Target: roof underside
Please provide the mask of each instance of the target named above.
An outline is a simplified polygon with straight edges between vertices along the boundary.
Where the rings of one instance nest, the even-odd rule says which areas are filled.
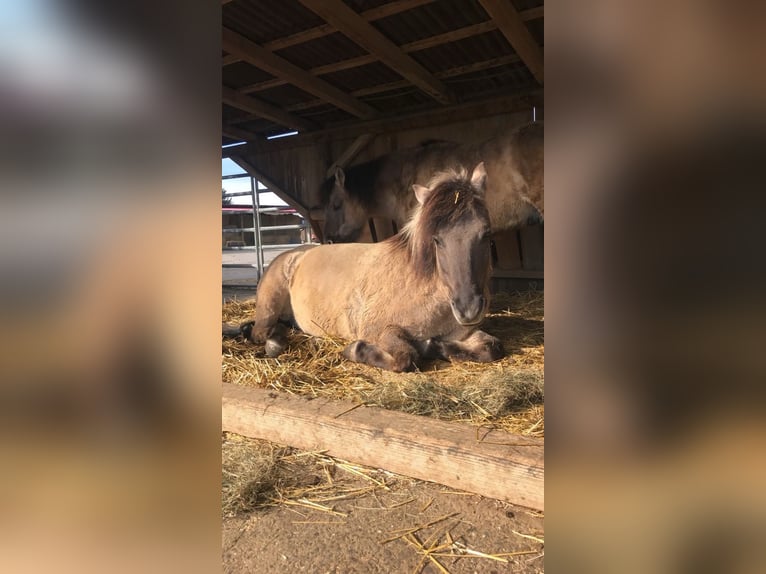
[[[543,8],[541,0],[223,0],[223,144],[245,141],[262,141],[267,137],[295,130],[303,133],[318,132],[365,121],[378,120],[497,98],[526,98],[542,92]]]

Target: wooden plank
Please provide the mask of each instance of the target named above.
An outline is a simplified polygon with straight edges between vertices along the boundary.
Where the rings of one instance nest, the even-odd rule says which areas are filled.
[[[329,35],[337,31],[335,27],[329,24],[325,24],[286,37],[277,39],[264,44],[264,48],[274,51]],[[400,0],[400,1],[388,3],[376,8],[370,9],[359,14],[367,21],[373,21],[405,11],[409,10],[418,6],[434,2],[436,0]]]
[[[239,156],[253,153],[313,145],[318,141],[328,137],[335,138],[351,138],[367,132],[379,134],[472,120],[478,118],[530,110],[533,105],[541,106],[542,89],[538,88],[506,96],[405,114],[397,114],[374,120],[368,120],[329,127],[321,130],[280,140],[249,143],[236,152]],[[233,153],[223,149],[222,156],[227,157]]]
[[[373,118],[378,115],[376,110],[323,80],[313,76],[306,71],[278,56],[230,29],[224,27],[222,33],[222,47],[224,51],[238,56],[249,63],[304,90],[323,100],[333,104],[357,117],[368,119]]]
[[[505,279],[525,279],[540,280],[544,279],[544,274],[543,270],[533,270],[517,269],[509,270],[495,269],[491,277]]]
[[[328,36],[337,30],[329,24],[328,23],[265,43],[263,47],[272,52]],[[370,22],[409,10],[418,6],[434,2],[434,0],[401,0],[397,2],[392,2],[358,13],[361,17]],[[406,52],[412,52],[454,41],[466,36],[459,36],[472,27],[468,27],[403,45],[402,49]],[[534,8],[528,8],[518,13],[525,22],[545,17],[545,6],[538,6]],[[222,58],[224,67],[242,61],[240,57],[228,54]],[[493,21],[476,24],[476,26],[491,26],[488,30],[497,28],[497,24]],[[361,65],[369,63],[369,58],[359,59]],[[455,34],[457,37],[449,38],[449,34]],[[337,69],[346,69],[352,66]],[[345,60],[346,63],[353,60]]]
[[[337,31],[331,24],[324,24],[316,27],[265,43],[263,47],[272,52],[323,37]],[[413,8],[422,5],[431,3],[436,0],[399,0],[361,12],[360,16],[368,21],[375,21]],[[544,18],[544,5],[520,11],[520,16],[525,21]],[[242,61],[237,56],[228,55],[223,58],[223,66]]]
[[[521,61],[517,54],[512,54],[444,70],[433,74],[440,79],[444,79],[511,64]],[[412,85],[408,80],[402,80],[355,90],[349,93],[355,97],[359,97],[376,94],[408,87]],[[293,112],[318,107],[326,103],[318,99],[299,103],[288,106],[284,109]],[[243,117],[232,121],[231,123],[240,123],[251,121],[253,117]],[[271,80],[257,84],[265,87]],[[247,89],[240,90],[244,93]]]
[[[305,218],[309,218],[310,210],[295,197],[287,192],[270,177],[257,168],[250,162],[237,155],[232,155],[231,159],[244,170],[249,174],[265,185],[268,190],[293,207]]]
[[[519,239],[517,231],[513,229],[509,229],[494,234],[493,239],[495,243],[497,258],[497,263],[494,269],[510,270],[522,268],[522,263]]]
[[[544,464],[542,440],[498,431],[488,431],[458,424],[370,407],[355,408],[357,404],[347,401],[334,401],[322,398],[298,397],[272,391],[222,384],[222,430],[311,451],[321,451],[335,457],[423,480],[431,481],[507,502],[539,510],[544,510]]]
[[[382,241],[394,235],[395,235],[394,226],[393,221],[389,219],[376,217],[372,219],[374,223],[375,228],[377,237],[376,236],[376,241]]]
[[[498,28],[494,20],[482,23],[458,29],[447,33],[402,45],[400,49],[406,53],[413,52],[440,45]],[[317,76],[338,71],[362,66],[377,61],[377,57],[372,53],[309,69],[310,74]],[[243,93],[253,93],[273,88],[288,83],[278,78],[255,83],[244,87],[239,90]],[[450,69],[432,74],[437,78],[441,79],[455,75]],[[488,61],[507,59],[514,62],[521,60],[516,54],[493,59]],[[479,62],[462,67],[467,68],[474,66],[481,70],[485,62]],[[354,96],[363,95],[365,90],[359,90],[350,93]],[[395,84],[411,85],[411,82],[403,81]]]
[[[222,128],[222,132],[224,136],[234,139],[246,142],[257,141],[262,138],[255,133],[228,125],[224,125]]]
[[[544,65],[542,52],[527,28],[521,16],[509,0],[480,0],[481,4],[489,15],[497,24],[500,30],[540,84],[544,84]]]
[[[538,271],[544,269],[544,232],[543,225],[534,225],[530,226],[522,227],[519,231],[521,243],[521,248],[523,267],[526,270]]]
[[[242,94],[231,88],[224,86],[222,88],[222,101],[228,105],[250,112],[260,117],[268,119],[281,125],[301,131],[309,131],[318,127],[315,123],[298,117],[278,107],[246,95]]]
[[[330,177],[333,176],[337,167],[345,168],[353,159],[360,152],[374,139],[375,135],[370,133],[358,136],[352,143],[330,166],[326,171],[326,177]]]
[[[375,28],[340,0],[299,0],[302,4],[316,13],[370,53],[375,55],[384,63],[410,81],[439,102],[445,104],[453,102],[454,97],[443,83],[404,52]]]
[[[488,32],[497,28],[496,23],[492,20],[468,26],[406,44],[401,48],[407,53],[423,50],[440,45],[456,41]]]

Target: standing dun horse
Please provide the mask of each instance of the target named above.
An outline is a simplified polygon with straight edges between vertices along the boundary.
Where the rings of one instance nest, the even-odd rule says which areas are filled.
[[[378,217],[394,220],[399,229],[407,222],[418,205],[411,189],[416,182],[428,181],[432,174],[461,166],[470,167],[481,161],[485,162],[487,175],[486,202],[490,217],[490,227],[493,232],[520,226],[529,220],[541,218],[544,214],[543,159],[543,122],[532,122],[477,145],[438,141],[432,141],[411,149],[401,150],[349,168],[345,171],[338,167],[334,177],[325,181],[322,192],[325,209],[325,239],[334,242],[350,242],[358,239],[369,218]]]
[[[379,243],[307,246],[282,254],[272,262],[259,285],[256,310],[250,337],[254,343],[264,343],[267,356],[278,356],[287,344],[286,329],[279,319],[293,318],[302,331],[315,336],[335,336],[351,341],[342,353],[347,359],[394,371],[412,371],[420,358],[436,358],[488,362],[504,357],[501,341],[477,328],[488,308],[490,271],[489,215],[485,201],[486,170],[480,162],[469,176],[466,171],[438,174],[427,186],[413,185],[418,206],[412,219],[397,235]]]

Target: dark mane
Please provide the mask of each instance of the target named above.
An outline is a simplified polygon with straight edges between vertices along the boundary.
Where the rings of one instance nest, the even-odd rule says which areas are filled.
[[[345,177],[345,187],[349,196],[359,202],[366,210],[375,207],[375,186],[383,170],[389,162],[401,162],[402,158],[415,154],[415,158],[427,148],[435,146],[454,146],[459,144],[445,140],[437,139],[426,139],[413,148],[399,150],[344,169]],[[323,206],[327,205],[334,187],[335,179],[334,175],[325,180],[320,189],[320,198]]]
[[[465,220],[479,217],[485,219],[489,228],[489,215],[484,198],[472,185],[469,178],[464,172],[460,174],[450,173],[437,175],[429,186],[432,190],[424,204],[420,206],[410,222],[396,235],[388,239],[392,249],[400,249],[406,252],[416,274],[422,277],[431,277],[436,269],[435,248],[433,238],[440,230],[452,227]]]
[[[389,159],[388,156],[382,156],[372,160],[344,169],[345,177],[345,188],[349,196],[360,202],[365,209],[373,208],[375,199],[374,187],[380,173],[386,161]],[[335,183],[334,175],[325,180],[320,190],[321,194],[322,205],[327,205]]]

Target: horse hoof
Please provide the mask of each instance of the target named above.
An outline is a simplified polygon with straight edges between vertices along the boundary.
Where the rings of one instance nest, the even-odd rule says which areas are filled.
[[[367,343],[361,340],[357,340],[350,344],[345,347],[342,352],[342,356],[348,360],[355,361],[359,361],[360,354],[367,347]]]
[[[265,344],[265,352],[268,357],[273,358],[277,357],[281,354],[284,349],[284,344],[278,341],[272,339],[268,339]]]

